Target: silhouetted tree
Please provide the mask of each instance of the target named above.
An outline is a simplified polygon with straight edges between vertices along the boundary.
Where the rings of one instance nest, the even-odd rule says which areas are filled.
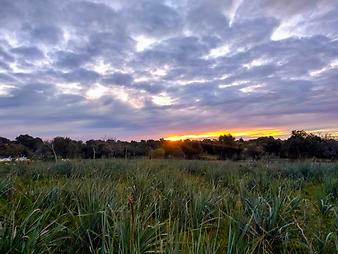
[[[161,147],[165,152],[165,158],[184,158],[185,154],[183,152],[181,148],[181,145],[182,141],[175,141],[177,142],[167,141],[162,139],[161,142]]]
[[[262,147],[264,151],[267,155],[272,155],[279,156],[281,152],[282,146],[282,141],[279,139],[274,139],[276,138],[269,136],[271,137],[262,137],[258,138],[255,140],[254,141],[257,145]]]
[[[187,140],[183,142],[180,147],[183,152],[185,156],[185,158],[190,159],[198,159],[199,157],[203,152],[203,150],[201,144],[198,142],[192,142]]]
[[[57,137],[53,139],[52,144],[55,151],[58,157],[59,156],[62,158],[71,158],[69,157],[70,151],[71,149],[70,144],[72,140],[70,138],[66,137],[67,138],[61,137]]]
[[[221,135],[218,140],[222,145],[227,145],[225,146],[233,147],[237,146],[235,139],[231,134],[226,134],[228,135]]]
[[[25,134],[19,136],[13,141],[0,136],[0,157],[9,156],[17,157],[25,155],[29,158],[47,160],[62,158],[129,158],[140,157],[159,158],[163,157],[168,158],[205,159],[244,159],[249,158],[258,159],[265,155],[279,156],[283,158],[307,158],[338,159],[338,141],[329,136],[322,137],[301,131],[292,131],[291,136],[286,140],[282,140],[271,137],[262,137],[246,141],[242,139],[237,140],[229,134],[220,136],[218,139],[205,139],[201,141],[194,141],[188,140],[172,142],[162,139],[158,140],[124,141],[117,140],[112,139],[108,140],[89,140],[85,142],[73,140],[67,137],[57,137],[50,141],[43,142],[42,139]]]
[[[39,145],[43,143],[42,139],[40,138],[35,138],[29,135],[25,134],[26,135],[21,135],[17,137],[16,138],[16,142],[24,146],[32,152],[35,152]]]
[[[12,142],[8,139],[3,137],[0,137],[0,156],[9,156],[8,151],[8,145]]]
[[[22,145],[21,144],[17,144],[13,142],[13,143],[8,144],[6,148],[7,152],[6,150],[7,156],[15,157],[19,157],[25,155],[26,148]]]
[[[308,148],[306,146],[307,142],[306,141],[307,134],[304,130],[299,131],[293,130],[290,138],[286,140],[284,147],[284,149],[286,153],[288,158],[301,158],[306,156],[307,154],[307,150]]]

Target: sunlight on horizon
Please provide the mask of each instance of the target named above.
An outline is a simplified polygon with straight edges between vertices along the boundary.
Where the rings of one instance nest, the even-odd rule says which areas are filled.
[[[230,134],[234,137],[241,138],[253,138],[260,137],[277,136],[281,136],[286,135],[289,133],[287,131],[278,129],[257,129],[253,130],[239,130],[212,132],[208,132],[197,134],[193,134],[179,135],[169,136],[163,139],[170,141],[176,141],[188,139],[202,139],[213,138],[217,138],[222,135],[226,135]]]
[[[248,129],[246,130],[235,130],[223,131],[207,132],[191,134],[176,135],[172,135],[164,138],[164,140],[171,141],[177,141],[189,139],[195,140],[210,139],[216,139],[222,135],[231,135],[236,138],[251,139],[262,137],[267,137],[272,136],[276,138],[285,138],[291,136],[291,130],[281,129]],[[321,136],[325,136],[334,138],[338,138],[338,130],[333,128],[328,128],[324,129],[317,129],[305,130],[307,133]]]

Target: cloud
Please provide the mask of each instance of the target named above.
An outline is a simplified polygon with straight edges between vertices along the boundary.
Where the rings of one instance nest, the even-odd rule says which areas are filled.
[[[13,137],[21,132],[47,137],[62,135],[85,138],[112,136],[120,138],[156,138],[177,132],[202,132],[235,128],[259,128],[308,129],[331,128],[337,127],[338,65],[338,3],[333,0],[297,0],[293,1],[241,0],[224,1],[218,0],[196,0],[167,1],[145,0],[138,1],[76,0],[60,0],[14,1],[2,0],[0,12],[0,108],[0,128],[2,135]]]
[[[121,15],[123,19],[127,22],[126,26],[127,26],[132,34],[139,35],[143,35],[157,37],[165,37],[170,36],[178,32],[182,29],[183,25],[183,18],[177,10],[169,5],[162,3],[159,1],[140,0],[142,1],[128,1],[127,3],[121,11]]]
[[[28,31],[30,37],[30,41],[39,43],[40,42],[53,45],[63,40],[63,31],[58,27],[56,26],[47,25],[43,26],[37,26],[33,28],[26,28]]]
[[[44,57],[44,56],[43,52],[39,49],[35,47],[16,47],[18,48],[14,48],[10,51],[14,54],[25,59],[31,60],[34,59],[39,59]]]
[[[116,73],[113,73],[104,77],[103,82],[103,83],[107,84],[116,85],[130,85],[133,81],[133,77],[129,74],[118,72],[114,72]]]
[[[78,68],[73,71],[67,72],[68,73],[63,73],[62,76],[65,82],[74,83],[80,83],[81,85],[92,84],[96,82],[100,77],[100,76],[97,72],[90,70],[89,70],[82,68]]]

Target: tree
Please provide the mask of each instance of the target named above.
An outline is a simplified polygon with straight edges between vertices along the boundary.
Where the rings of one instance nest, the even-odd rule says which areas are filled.
[[[285,144],[284,149],[288,158],[301,158],[306,156],[307,151],[306,140],[307,134],[304,130],[299,131],[293,130],[290,138],[286,140]]]
[[[313,134],[308,134],[305,139],[306,141],[306,152],[308,157],[312,157],[323,158],[324,156],[324,145],[325,145],[322,138]]]
[[[67,158],[72,158],[70,159],[79,158],[81,157],[82,146],[82,142],[78,141],[71,140],[68,144],[67,149]]]
[[[8,153],[7,148],[8,144],[12,143],[11,142],[10,140],[3,137],[0,137],[0,156],[8,156]]]
[[[338,159],[338,141],[329,136],[322,137],[314,134],[309,134],[302,130],[295,130],[287,140],[276,139],[273,137],[262,137],[255,139],[246,141],[242,139],[237,140],[231,135],[222,135],[216,139],[206,139],[202,141],[195,141],[187,140],[174,142],[161,139],[159,140],[123,141],[111,139],[107,140],[90,140],[85,143],[71,139],[67,137],[56,137],[51,141],[47,141],[43,142],[42,139],[28,135],[20,135],[13,141],[0,136],[0,156],[26,156],[30,158],[44,160],[62,158],[116,158],[146,157],[155,158],[153,157],[197,159],[205,158],[220,159],[260,158],[263,155],[270,155],[279,156],[285,158],[307,158],[312,157],[330,159]]]
[[[324,142],[323,155],[324,158],[331,159],[338,159],[338,142],[336,140],[332,139],[326,139],[322,142]]]
[[[20,144],[11,143],[9,144],[8,144],[6,148],[7,152],[7,155],[13,157],[19,157],[24,155],[25,148],[24,146]]]
[[[256,160],[260,159],[264,153],[264,150],[262,146],[252,143],[248,145],[247,145],[243,152],[244,158],[250,158]]]
[[[160,148],[156,148],[156,149],[150,151],[149,154],[149,158],[152,159],[160,159],[164,158],[165,154],[165,153],[164,149]]]
[[[181,148],[181,145],[182,141],[169,141],[161,139],[161,147],[165,152],[165,158],[184,158],[185,154],[183,152]]]
[[[203,150],[201,145],[200,142],[198,142],[184,141],[181,145],[181,149],[183,152],[185,156],[185,158],[190,159],[198,159],[201,154],[202,154]]]
[[[57,155],[58,156],[63,157],[61,158],[66,158],[67,156],[67,148],[70,141],[70,139],[69,138],[59,137],[55,137],[52,142],[52,144],[51,144],[53,149]]]
[[[237,159],[239,158],[242,151],[242,149],[235,139],[231,134],[227,134],[229,135],[222,135],[218,138],[218,142],[219,143],[215,144],[215,150],[217,154],[218,154],[220,159]]]
[[[237,146],[235,139],[231,134],[226,134],[228,135],[223,135],[219,136],[219,143],[221,143],[221,144],[233,147]]]
[[[262,137],[258,138],[255,140],[254,141],[257,145],[261,146],[266,154],[271,155],[279,156],[281,152],[282,146],[282,141],[279,139],[275,139],[275,138],[271,136],[269,137]]]
[[[35,157],[38,159],[43,160],[47,160],[51,159],[54,155],[51,148],[50,144],[48,142],[44,142],[44,143],[39,144],[35,152]],[[54,158],[55,160],[55,157]]]
[[[33,152],[37,149],[39,144],[43,143],[42,139],[38,138],[35,138],[29,135],[25,134],[26,135],[21,135],[15,138],[17,143],[22,145],[29,149],[29,150]]]

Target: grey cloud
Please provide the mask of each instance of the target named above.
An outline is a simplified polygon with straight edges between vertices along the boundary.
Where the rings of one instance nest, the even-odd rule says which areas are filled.
[[[49,84],[28,84],[22,87],[18,87],[12,92],[12,96],[10,97],[0,98],[0,107],[3,109],[8,107],[11,108],[19,107],[23,106],[28,105],[31,107],[33,105],[38,105],[43,101],[44,101],[50,96],[52,96],[55,88],[53,85]],[[26,112],[22,112],[24,116]]]
[[[320,3],[320,1],[316,0],[287,0],[283,1],[275,0],[266,0],[262,2],[265,6],[273,11],[276,16],[277,12],[280,15],[292,15],[301,13],[309,11],[312,11],[318,7],[318,3]]]
[[[26,59],[36,59],[43,58],[44,56],[43,52],[39,49],[35,47],[17,47],[12,49],[11,52],[17,55]]]
[[[14,1],[8,0],[4,0],[1,2],[0,15],[0,23],[3,24],[7,24],[5,25],[9,28],[11,28],[21,23],[20,22],[16,17],[22,17],[23,10],[20,9]],[[1,30],[4,28],[0,27]]]
[[[104,84],[119,85],[130,85],[133,81],[133,77],[129,74],[118,72],[117,72],[110,75],[105,76],[103,80],[102,80]]]
[[[92,55],[100,55],[107,56],[111,63],[112,62],[124,60],[126,56],[130,53],[134,45],[134,41],[126,34],[124,30],[118,29],[113,32],[99,32],[91,34],[89,38],[89,44],[87,50]]]
[[[0,60],[0,71],[1,69],[4,70],[8,70],[6,71],[10,70],[10,68],[8,64],[7,63]]]
[[[50,26],[46,25],[48,26],[38,26],[33,28],[30,32],[31,41],[40,42],[51,44],[56,44],[62,40],[63,40],[63,32],[59,27],[55,26]]]
[[[210,1],[205,1],[189,2],[192,7],[188,12],[187,17],[187,22],[188,28],[194,32],[194,33],[208,35],[221,34],[225,32],[229,27],[229,19],[225,16],[224,12],[226,8],[227,2],[230,3],[230,1],[217,1],[214,0]]]
[[[26,127],[41,126],[38,131],[52,135],[66,135],[76,129],[83,137],[87,134],[102,136],[113,130],[116,136],[136,138],[140,135],[164,135],[169,132],[219,128],[272,126],[291,128],[305,125],[315,128],[318,124],[310,117],[316,117],[329,126],[337,126],[337,78],[338,42],[337,38],[338,4],[334,0],[314,1],[245,0],[241,1],[202,0],[166,1],[147,0],[137,1],[70,0],[66,1],[25,0],[15,1],[2,0],[0,12],[0,70],[0,87],[11,87],[10,95],[0,95],[0,114],[1,118],[0,129],[15,123]],[[283,34],[283,40],[272,41],[271,37],[277,29],[289,21],[291,29]],[[152,100],[157,98],[173,102],[166,105],[158,105]],[[94,84],[99,84],[109,91],[96,91]],[[69,92],[66,88],[72,89],[73,82],[79,86],[78,90]],[[144,50],[136,51],[137,43],[144,44]],[[139,100],[141,106],[132,105],[132,100]],[[93,100],[88,94],[93,93]],[[46,131],[47,126],[53,129]]]
[[[139,88],[139,89],[147,91],[150,94],[154,95],[158,94],[167,90],[169,86],[167,83],[160,81],[162,82],[139,82],[135,84],[134,83],[135,88]]]
[[[68,72],[62,75],[64,80],[68,82],[76,82],[82,84],[91,84],[97,81],[100,77],[100,76],[97,72],[81,68],[77,68],[79,69],[75,69],[74,71]]]
[[[308,22],[303,24],[307,32],[311,34],[322,34],[334,39],[338,37],[338,33],[337,29],[335,29],[338,25],[338,6],[335,6],[335,8],[330,10],[327,12]]]
[[[160,66],[164,65],[177,66],[201,66],[206,62],[201,58],[208,53],[210,46],[203,43],[198,37],[190,36],[182,36],[178,37],[174,37],[170,39],[164,41],[160,44],[149,50],[147,50],[141,54],[136,58],[135,63],[136,64],[142,65],[153,69]]]
[[[14,57],[10,54],[5,49],[0,46],[0,60],[1,60],[7,63],[14,61]],[[8,43],[2,42],[3,44],[7,44]]]
[[[78,68],[85,63],[91,58],[91,56],[86,54],[80,53],[76,53],[68,51],[60,51],[56,53],[56,63],[55,61],[56,66],[60,68],[64,68],[73,69]]]
[[[111,30],[114,28],[114,24],[116,19],[116,15],[114,10],[108,6],[104,4],[100,4],[87,1],[71,1],[64,8],[67,23],[75,27],[79,28],[84,31],[98,31],[96,30],[102,31]]]
[[[136,34],[144,34],[152,36],[167,36],[171,34],[181,30],[183,26],[183,17],[174,9],[169,6],[162,3],[158,1],[146,1],[131,1],[127,8],[123,11],[122,15],[124,16],[127,21],[131,31]]]
[[[247,45],[254,44],[258,44],[269,40],[274,29],[278,24],[278,20],[271,18],[258,18],[252,20],[241,22],[240,21],[233,24],[233,26],[224,34],[224,38],[229,40],[237,46]]]

